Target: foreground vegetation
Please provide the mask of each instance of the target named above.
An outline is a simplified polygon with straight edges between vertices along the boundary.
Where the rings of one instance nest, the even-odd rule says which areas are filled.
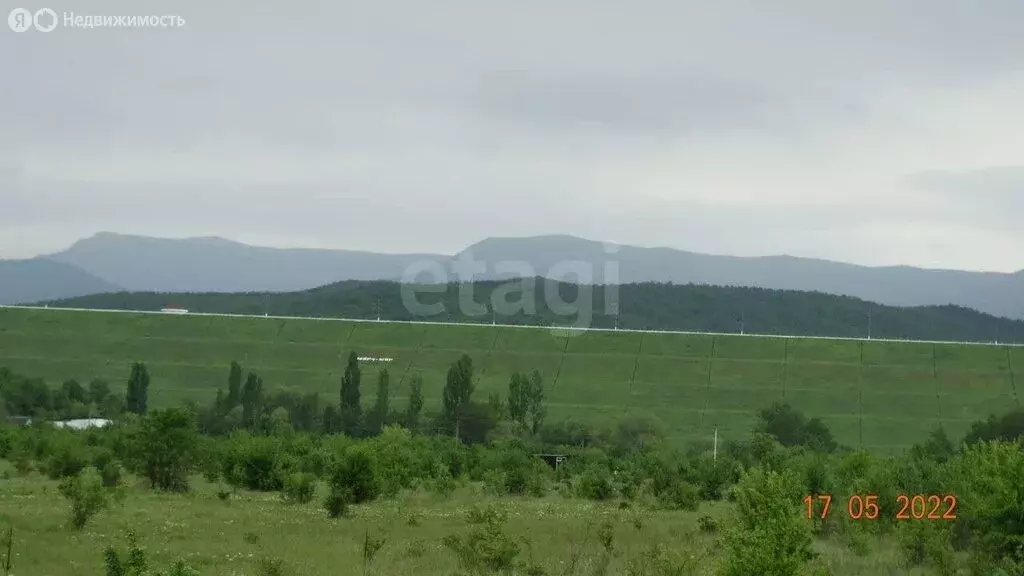
[[[954,438],[963,435],[972,422],[1017,404],[1014,370],[1024,365],[1024,348],[851,341],[615,332],[568,333],[549,329],[393,324],[386,323],[101,313],[48,310],[0,309],[0,364],[17,373],[41,377],[53,388],[75,378],[85,389],[96,378],[116,389],[122,387],[132,362],[145,361],[152,379],[150,402],[156,408],[180,405],[184,400],[211,403],[231,361],[238,360],[266,382],[266,388],[298,395],[319,394],[320,402],[335,395],[349,353],[390,359],[391,397],[404,403],[418,376],[427,409],[440,407],[446,368],[464,353],[474,358],[476,385],[481,395],[503,392],[512,373],[539,371],[547,386],[547,407],[552,419],[596,427],[613,416],[645,416],[662,422],[667,436],[679,445],[712,439],[716,428],[721,439],[746,439],[755,424],[757,410],[780,399],[825,422],[842,444],[896,453],[923,439],[940,423]],[[90,402],[80,402],[68,415],[88,416]],[[93,405],[93,414],[105,414],[117,409],[113,399],[110,406]]]
[[[364,372],[352,354],[334,398],[306,430],[295,416],[307,410],[278,406],[259,376],[235,364],[212,404],[152,410],[147,366],[135,363],[123,392],[124,410],[112,427],[75,432],[39,422],[29,427],[0,427],[0,528],[10,529],[0,564],[12,574],[202,575],[359,574],[653,575],[716,574],[721,576],[859,574],[1015,575],[1024,572],[1024,447],[1024,412],[976,423],[962,441],[952,442],[943,428],[935,428],[926,441],[895,457],[841,447],[825,424],[780,402],[760,411],[753,434],[717,447],[670,444],[651,421],[629,418],[608,423],[598,435],[553,419],[546,409],[546,388],[541,374],[514,373],[503,392],[479,399],[472,360],[466,355],[447,368],[439,409],[426,411],[415,393],[406,404],[392,407],[386,370],[376,374],[375,401],[364,411],[361,388]],[[900,496],[957,500],[947,515],[900,506]],[[819,505],[825,494],[834,498],[830,514]],[[538,454],[562,455],[552,468]]]

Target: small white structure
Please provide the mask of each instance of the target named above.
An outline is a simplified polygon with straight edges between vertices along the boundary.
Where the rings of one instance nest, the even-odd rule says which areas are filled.
[[[394,359],[387,357],[377,357],[361,356],[356,359],[361,362],[375,363],[384,362],[390,362]]]
[[[166,307],[162,309],[161,308],[161,312],[171,314],[187,314],[188,310],[184,308],[174,307]]]
[[[53,426],[57,428],[68,428],[76,430],[84,430],[90,428],[102,428],[112,424],[111,420],[95,418],[90,418],[88,419],[76,419],[52,422]]]

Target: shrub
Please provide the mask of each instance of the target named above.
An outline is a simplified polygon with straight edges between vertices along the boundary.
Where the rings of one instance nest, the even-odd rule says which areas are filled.
[[[84,528],[90,518],[107,506],[108,502],[107,494],[104,490],[101,476],[95,468],[89,467],[82,471],[79,475],[65,478],[59,485],[59,492],[71,502],[70,518],[71,526],[77,530]]]
[[[330,518],[336,518],[341,517],[347,514],[350,496],[346,490],[338,487],[332,486],[324,504]]]
[[[114,453],[110,450],[106,448],[101,448],[94,451],[91,458],[91,465],[101,472],[106,465],[115,459]],[[93,430],[89,431],[93,433]]]
[[[398,426],[386,426],[380,435],[369,440],[365,446],[374,464],[373,468],[377,473],[381,494],[390,497],[395,495],[401,490],[411,488],[416,478],[424,476],[431,470],[431,460],[435,455],[425,447],[423,441],[412,436],[411,432]]]
[[[468,514],[468,519],[473,528],[469,534],[463,537],[452,534],[445,537],[442,542],[454,553],[461,568],[473,574],[509,573],[517,566],[516,559],[520,552],[519,546],[514,539],[505,532],[504,525],[508,516],[492,505],[485,508],[474,507]]]
[[[113,546],[108,546],[105,551],[104,557],[107,576],[140,576],[146,573],[148,565],[144,551],[139,548],[136,535],[132,529],[127,532],[128,546],[128,551],[124,560]]]
[[[316,487],[316,480],[315,476],[309,473],[296,472],[288,476],[285,482],[284,493],[286,501],[302,504],[310,502],[314,498]]]
[[[104,555],[104,562],[107,576],[171,576],[200,576],[199,572],[184,561],[179,559],[167,570],[152,572],[149,569],[145,553],[138,545],[135,533],[129,529],[128,536],[129,548],[124,560],[114,546],[107,546]]]
[[[1019,442],[982,442],[967,447],[950,461],[953,476],[958,486],[951,490],[962,504],[957,507],[957,519],[953,523],[969,544],[974,563],[988,573],[995,573],[994,568],[1009,565],[1013,569],[1024,564],[1024,500],[1021,496],[1021,480],[1024,476],[1024,452]]]
[[[703,514],[698,517],[698,526],[701,532],[712,534],[718,532],[718,526],[714,518],[707,514]]]
[[[706,455],[697,458],[690,472],[690,480],[699,487],[699,497],[706,500],[719,500],[723,498],[728,487],[739,480],[740,470],[739,463],[729,457],[721,457],[716,460]]]
[[[100,473],[103,487],[108,488],[112,488],[117,487],[120,483],[122,472],[121,464],[114,460],[109,460],[100,469]]]
[[[687,482],[676,482],[661,492],[658,496],[658,502],[660,507],[667,510],[680,510],[695,511],[698,509],[700,501],[700,489],[696,486]]]
[[[150,482],[151,487],[163,491],[183,492],[188,490],[188,475],[195,459],[198,440],[198,434],[193,417],[189,412],[179,409],[168,409],[150,412],[142,418],[132,448],[133,455],[140,471]]]
[[[953,552],[950,543],[951,532],[948,525],[941,522],[919,521],[899,522],[898,542],[903,553],[905,563],[909,567],[928,565],[933,566],[942,575],[955,573]]]
[[[723,576],[748,576],[755,574],[766,576],[792,576],[797,574],[814,555],[810,550],[811,540],[810,526],[798,508],[802,491],[800,483],[793,476],[753,469],[736,487],[734,492],[736,503],[736,516],[732,525],[725,535],[726,557],[722,572]]]
[[[597,466],[591,466],[581,475],[577,491],[580,497],[598,501],[603,501],[611,499],[614,495],[614,489],[610,479],[610,475],[607,470]]]
[[[456,490],[456,482],[449,469],[446,465],[438,464],[434,477],[430,483],[430,490],[435,493],[445,498],[449,497]]]
[[[31,458],[27,452],[21,451],[12,453],[11,460],[17,473],[22,476],[30,474],[33,470],[33,464]]]
[[[243,434],[232,439],[234,444],[229,461],[229,469],[226,474],[232,483],[253,491],[281,491],[284,487],[286,475],[285,451],[279,439],[270,437],[253,437]]]
[[[347,494],[349,503],[357,504],[373,500],[379,493],[379,487],[372,460],[363,449],[349,449],[346,454],[334,463],[331,471],[330,482],[332,491]]]
[[[14,445],[14,432],[10,429],[0,425],[0,459],[7,458],[9,454],[13,451]]]
[[[89,464],[88,460],[81,447],[75,446],[69,442],[62,445],[50,458],[47,463],[46,470],[49,477],[54,480],[76,476]]]

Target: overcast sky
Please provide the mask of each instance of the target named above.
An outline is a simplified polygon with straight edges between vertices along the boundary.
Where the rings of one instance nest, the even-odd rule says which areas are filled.
[[[0,257],[25,257],[57,250],[98,231],[167,236],[217,235],[253,244],[452,253],[484,237],[567,233],[599,240],[735,255],[791,254],[862,263],[1011,271],[1024,268],[1024,5],[1021,0],[690,1],[526,0],[256,2],[180,0],[158,3],[54,0],[24,8],[104,15],[181,15],[186,24],[179,28],[0,31],[0,106]]]

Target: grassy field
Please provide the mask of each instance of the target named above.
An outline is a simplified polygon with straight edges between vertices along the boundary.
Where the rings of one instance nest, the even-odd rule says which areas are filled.
[[[671,574],[710,575],[723,554],[718,535],[700,532],[697,517],[706,513],[722,526],[730,512],[728,503],[702,504],[698,512],[661,512],[619,508],[613,503],[600,504],[553,495],[540,499],[487,496],[475,485],[462,486],[450,499],[426,493],[404,493],[396,499],[353,507],[350,518],[329,520],[318,499],[306,505],[285,504],[279,494],[242,492],[226,503],[216,497],[216,487],[193,478],[194,491],[184,495],[155,493],[140,485],[128,485],[123,502],[99,513],[80,533],[67,528],[68,503],[58,495],[57,483],[35,473],[28,476],[14,475],[9,464],[0,460],[0,473],[10,477],[0,482],[0,529],[15,528],[12,575],[76,576],[103,573],[103,550],[110,544],[124,551],[126,530],[135,529],[152,567],[166,568],[176,559],[184,559],[205,576],[238,576],[256,574],[260,557],[283,561],[287,574],[303,576],[401,574],[436,576],[455,574],[459,567],[454,554],[441,543],[444,536],[469,532],[466,515],[472,506],[492,504],[509,514],[505,530],[521,546],[519,560],[532,560],[552,575],[591,574],[603,551],[596,533],[606,521],[614,527],[613,545],[615,552],[607,574],[667,574],[651,570],[635,571],[652,545],[663,544],[685,570]],[[818,541],[814,547],[835,576],[929,575],[929,569],[901,569],[900,552],[892,538],[868,537],[866,554],[859,556],[841,542]],[[362,548],[366,534],[387,540],[367,570],[363,571]],[[576,571],[568,569],[573,558],[580,559]]]
[[[549,329],[211,317],[14,309],[0,309],[0,365],[56,383],[72,377],[84,382],[98,376],[116,384],[127,380],[130,362],[146,361],[151,374],[150,404],[158,407],[189,399],[207,402],[226,384],[229,361],[236,360],[260,374],[269,388],[288,387],[336,398],[345,358],[352,349],[364,356],[391,357],[393,402],[403,404],[409,375],[422,374],[428,405],[439,403],[446,367],[464,352],[473,357],[479,379],[477,395],[505,390],[512,371],[538,369],[546,376],[550,419],[571,418],[591,421],[638,412],[658,416],[677,440],[710,439],[715,425],[723,438],[744,436],[753,424],[755,411],[782,398],[810,416],[822,417],[842,444],[881,450],[901,449],[923,438],[939,422],[953,435],[961,435],[971,422],[1017,405],[1013,369],[1024,364],[1024,349],[999,346],[955,345],[614,332],[559,333]],[[364,395],[372,402],[373,378],[364,378]]]

